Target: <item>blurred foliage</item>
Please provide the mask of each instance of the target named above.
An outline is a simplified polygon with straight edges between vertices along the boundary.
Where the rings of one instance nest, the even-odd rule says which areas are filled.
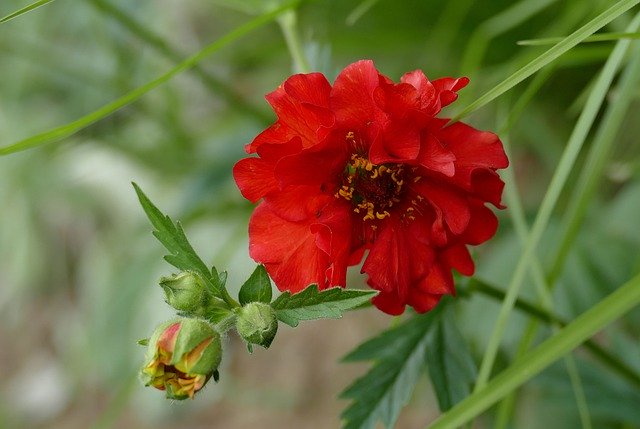
[[[261,28],[220,51],[206,61],[102,121],[61,142],[0,158],[0,375],[0,428],[166,427],[208,425],[214,417],[229,427],[244,427],[240,408],[268,404],[255,412],[281,416],[261,421],[278,426],[337,427],[341,405],[334,395],[349,384],[343,372],[331,397],[315,397],[325,412],[312,412],[319,405],[295,399],[304,389],[318,389],[332,374],[304,379],[309,385],[263,386],[249,377],[253,372],[232,363],[232,356],[224,357],[230,376],[193,403],[168,407],[160,396],[140,388],[134,376],[143,354],[135,343],[169,314],[156,279],[169,273],[129,183],[134,179],[177,219],[181,219],[207,263],[229,270],[229,288],[238,287],[250,271],[245,227],[252,208],[236,190],[230,170],[245,146],[273,117],[263,97],[291,74],[292,60],[279,27],[274,23]],[[57,0],[0,26],[0,147],[73,120],[168,71],[173,65],[250,19],[263,2],[185,0],[181,1]],[[297,11],[300,36],[312,67],[332,79],[347,63],[371,57],[381,71],[394,79],[411,70],[422,68],[429,77],[468,75],[473,81],[446,114],[454,114],[545,48],[516,46],[518,40],[567,35],[610,4],[610,0],[498,0],[489,2],[417,0],[341,1],[304,1]],[[582,312],[640,270],[638,219],[640,208],[640,113],[637,87],[582,227],[554,293],[556,312],[569,319]],[[614,45],[610,42],[579,45],[555,62],[537,93],[508,130],[512,147],[512,166],[528,220],[533,218],[596,74]],[[576,427],[578,419],[566,372],[561,365],[546,371],[519,395],[513,427]],[[595,427],[632,427],[639,424],[638,391],[579,353],[577,359]],[[502,221],[497,239],[477,250],[478,275],[501,287],[507,283],[520,248],[506,211],[500,213]],[[460,328],[479,362],[498,304],[475,295],[455,308]],[[640,316],[637,310],[597,339],[640,372],[637,326]],[[398,427],[424,425],[438,413],[435,399],[419,391]],[[576,172],[568,185],[539,253],[546,269],[562,214],[577,178]],[[348,349],[376,333],[380,318],[369,310],[354,315],[354,332],[367,332],[344,345]],[[322,365],[316,361],[278,353],[278,343],[266,355],[258,354],[255,360],[264,373],[277,360],[300,360],[308,373]],[[497,129],[500,125],[494,102],[468,118],[476,128]],[[512,319],[502,353],[503,365],[520,338],[526,319],[520,314]],[[0,6],[1,17],[29,4],[25,0],[4,0]],[[522,97],[530,79],[502,97],[514,104]],[[623,31],[631,16],[627,13],[602,31]],[[342,336],[344,320],[323,326]],[[325,348],[339,341],[322,331],[308,331],[327,338]],[[534,288],[526,283],[522,295],[535,300]],[[616,103],[615,82],[607,102]],[[482,422],[491,425],[492,413]]]

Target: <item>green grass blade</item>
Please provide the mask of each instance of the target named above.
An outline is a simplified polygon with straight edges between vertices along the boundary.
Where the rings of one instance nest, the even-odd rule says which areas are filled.
[[[572,133],[544,197],[507,289],[507,294],[499,313],[483,358],[475,390],[480,390],[488,380],[496,357],[502,336],[506,328],[509,316],[522,284],[526,273],[529,268],[534,257],[536,248],[544,231],[547,226],[553,210],[580,150],[603,102],[610,86],[624,57],[630,42],[629,40],[621,40],[617,44],[605,65]],[[631,24],[635,25],[640,19],[640,13]]]
[[[457,121],[490,102],[515,86],[539,70],[546,65],[552,62],[604,26],[640,2],[640,0],[621,0],[611,7],[561,41],[527,64],[463,109],[459,114],[452,118],[451,122]]]
[[[632,102],[636,97],[635,91],[640,81],[640,48],[636,47],[631,55],[632,59],[621,79],[617,92],[617,98],[608,108],[593,141],[576,187],[567,206],[563,220],[562,230],[559,236],[559,244],[552,260],[553,264],[549,272],[548,279],[550,285],[554,285],[561,273],[570,250],[579,232],[589,207],[589,203],[594,197],[613,148],[616,138],[624,119],[630,111],[629,109]]]
[[[39,0],[35,2],[12,13],[0,19],[0,24],[5,23],[15,18],[33,10],[44,5],[53,1],[54,0]]]
[[[640,275],[636,275],[633,279],[621,286],[614,292],[577,318],[555,335],[544,342],[526,356],[519,359],[497,376],[483,388],[469,396],[431,424],[429,429],[441,429],[459,427],[472,419],[554,362],[636,306],[640,303]]]
[[[609,33],[602,33],[593,35],[588,37],[579,43],[588,43],[610,41],[616,41],[622,39],[640,39],[640,33],[634,32],[613,32]],[[555,44],[562,41],[563,37],[553,37],[551,38],[547,38],[533,39],[517,41],[517,45],[524,46],[541,46],[551,44]]]
[[[163,37],[144,25],[144,23],[137,20],[115,4],[105,0],[92,0],[90,3],[103,13],[112,18],[139,39],[153,48],[161,54],[175,63],[179,63],[185,56]],[[258,108],[252,105],[244,99],[242,95],[216,76],[198,65],[195,65],[192,70],[201,80],[205,87],[209,89],[212,93],[225,99],[229,106],[235,108],[244,114],[250,115],[260,122],[269,123],[272,121],[272,117]]]
[[[209,56],[229,44],[277,18],[280,14],[296,5],[299,1],[294,1],[258,17],[235,29],[209,45],[199,52],[180,63],[172,69],[159,77],[133,90],[121,97],[86,115],[72,122],[22,140],[10,145],[0,148],[0,156],[6,155],[40,146],[69,136],[108,116],[118,110],[134,102],[152,90],[168,81],[177,75],[192,68]]]

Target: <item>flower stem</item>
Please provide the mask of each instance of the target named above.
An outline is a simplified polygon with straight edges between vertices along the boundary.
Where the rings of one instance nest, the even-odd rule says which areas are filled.
[[[294,64],[294,71],[300,73],[307,73],[311,72],[311,67],[304,53],[304,50],[300,41],[297,23],[297,16],[295,10],[289,10],[278,17],[277,20],[283,33],[285,40]]]

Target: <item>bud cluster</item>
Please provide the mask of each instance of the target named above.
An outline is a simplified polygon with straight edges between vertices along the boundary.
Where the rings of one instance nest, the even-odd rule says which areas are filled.
[[[193,397],[213,377],[217,382],[222,350],[220,334],[235,327],[239,334],[247,343],[250,351],[253,344],[268,348],[276,335],[278,324],[275,312],[269,303],[252,300],[255,290],[249,290],[250,299],[246,299],[247,293],[241,295],[241,304],[223,295],[208,289],[200,274],[192,271],[184,271],[161,279],[159,284],[164,289],[166,302],[176,310],[181,317],[159,325],[149,340],[145,363],[140,374],[143,384],[165,391],[167,398],[180,400]],[[245,285],[245,289],[257,284],[264,288],[256,296],[266,301],[270,299],[270,283],[267,276],[267,282],[252,282],[251,278]],[[266,276],[266,272],[260,267],[258,274]]]

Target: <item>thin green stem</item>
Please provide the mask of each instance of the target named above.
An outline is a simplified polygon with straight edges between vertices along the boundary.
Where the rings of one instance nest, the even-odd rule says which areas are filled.
[[[5,23],[24,14],[42,6],[53,1],[54,0],[39,0],[35,2],[12,13],[0,19],[0,24]]]
[[[297,15],[295,10],[288,10],[288,11],[280,15],[277,20],[283,33],[286,43],[294,64],[294,71],[298,73],[307,73],[311,72],[311,67],[304,52],[303,46],[300,41],[297,23]]]
[[[114,19],[121,25],[135,36],[149,45],[170,60],[176,63],[180,62],[184,57],[180,52],[170,45],[170,43],[117,6],[106,0],[92,0],[91,3],[98,9]],[[240,94],[224,82],[198,65],[196,65],[191,69],[201,80],[205,87],[209,89],[213,94],[222,96],[227,101],[229,105],[251,116],[257,120],[266,123],[271,121],[271,116],[247,102]]]
[[[135,89],[121,97],[82,117],[69,123],[19,141],[13,144],[0,148],[0,156],[6,155],[39,146],[68,137],[102,119],[110,115],[116,111],[134,102],[152,90],[170,80],[177,75],[192,68],[209,56],[238,39],[276,19],[279,15],[295,6],[300,0],[296,0],[258,17],[228,33],[199,52],[185,60],[169,71],[157,78]]]
[[[484,388],[475,392],[456,405],[430,425],[430,429],[441,429],[459,427],[472,419],[515,389],[539,373],[558,359],[635,307],[640,303],[640,274],[618,288],[604,299],[578,317],[572,322],[528,354],[519,359],[489,382]]]
[[[548,223],[561,191],[567,179],[579,152],[602,104],[613,79],[623,59],[628,46],[629,41],[620,41],[608,59],[603,69],[584,109],[573,131],[546,193],[517,264],[513,275],[507,289],[507,294],[500,310],[487,346],[481,365],[476,385],[476,391],[481,390],[489,379],[495,360],[502,336],[506,328],[510,314],[525,276],[534,258],[536,248]]]

